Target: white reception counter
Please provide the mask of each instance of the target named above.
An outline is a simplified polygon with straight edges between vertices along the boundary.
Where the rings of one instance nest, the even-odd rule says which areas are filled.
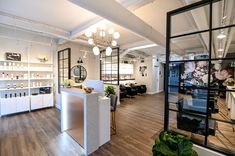
[[[110,140],[110,99],[105,97],[99,97],[99,93],[93,92],[91,94],[87,94],[84,90],[76,88],[72,88],[68,89],[63,88],[61,91],[61,131],[67,133],[75,140],[79,143],[82,148],[85,155],[89,155],[96,150],[102,145]]]

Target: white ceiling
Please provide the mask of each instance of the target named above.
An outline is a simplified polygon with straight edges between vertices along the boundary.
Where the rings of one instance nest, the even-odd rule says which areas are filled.
[[[2,12],[6,13],[48,25],[52,26],[56,29],[61,29],[71,34],[79,28],[80,33],[83,32],[84,27],[101,18],[93,13],[82,8],[74,4],[67,0],[42,0],[38,1],[28,0],[0,0],[0,15]],[[166,14],[167,12],[194,2],[198,1],[200,0],[117,0],[126,7],[134,14],[148,24],[154,29],[159,32],[164,36],[166,35]],[[180,17],[175,17],[173,22],[174,28],[172,31],[175,34],[192,31],[193,30],[201,29],[206,27],[208,23],[207,18],[207,9],[203,9],[193,12],[189,12],[185,15],[181,15]],[[205,42],[206,42],[209,36],[203,35],[200,36],[190,37],[173,42],[178,44],[180,49],[187,51],[193,48],[198,50],[199,48],[204,49],[208,48]],[[110,22],[108,26],[112,27],[116,30],[120,32],[121,36],[120,40],[118,42],[121,46],[146,40],[138,35],[122,27],[117,25]],[[140,50],[149,54],[161,54],[165,52],[165,48],[159,46],[150,48],[142,49]],[[232,51],[235,43],[233,35],[232,37],[231,35],[229,43],[231,42],[234,45],[228,46],[228,51]],[[233,11],[234,10],[235,3],[231,3],[235,0],[228,0],[231,7]],[[218,18],[214,17],[214,19],[217,19],[215,25],[219,25],[222,17]],[[217,49],[218,47],[217,41],[215,41],[214,49]],[[218,8],[220,10],[218,14],[221,15],[221,10],[218,5]],[[202,24],[198,23],[199,20],[204,22]],[[235,19],[233,13],[231,19]],[[233,34],[233,31],[227,31],[232,34]],[[28,29],[31,30],[30,24]],[[214,35],[215,40],[217,35]],[[56,37],[62,36],[61,34]],[[79,32],[77,35],[81,35]]]
[[[96,15],[77,6],[67,0],[0,0],[0,10],[4,12],[12,14],[17,16],[36,21],[41,22],[45,24],[51,25],[65,30],[70,31],[81,24],[85,22],[93,19]]]

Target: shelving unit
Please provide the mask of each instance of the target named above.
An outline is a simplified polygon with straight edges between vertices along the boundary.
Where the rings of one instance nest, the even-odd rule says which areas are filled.
[[[0,116],[12,114],[22,112],[27,112],[32,110],[44,108],[53,106],[54,97],[53,92],[53,64],[49,63],[33,62],[29,62],[24,61],[20,62],[16,61],[8,61],[0,60]],[[47,89],[51,92],[45,94],[41,94],[41,88]]]

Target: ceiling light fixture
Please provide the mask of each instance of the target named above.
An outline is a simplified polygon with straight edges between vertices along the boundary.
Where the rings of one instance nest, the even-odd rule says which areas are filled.
[[[224,50],[223,48],[220,48],[216,51],[221,52],[225,51]]]
[[[216,37],[219,39],[223,39],[227,36],[225,34],[221,33]]]
[[[96,45],[94,48],[93,46],[93,50],[92,48],[94,55],[99,55],[100,53],[100,51],[98,47]]]
[[[157,44],[149,44],[147,45],[139,46],[127,49],[130,51],[132,51],[142,49],[153,47],[158,46]]]
[[[86,41],[90,44],[88,45],[94,45],[93,49],[92,50],[95,56],[100,54],[100,50],[99,47],[105,48],[105,54],[108,56],[110,56],[112,52],[112,47],[118,46],[117,45],[117,39],[121,38],[120,37],[120,33],[119,32],[115,32],[114,29],[111,28],[107,29],[107,26],[104,24],[106,23],[102,23],[97,27],[94,26],[89,28],[88,29],[85,33],[85,36],[89,39]]]

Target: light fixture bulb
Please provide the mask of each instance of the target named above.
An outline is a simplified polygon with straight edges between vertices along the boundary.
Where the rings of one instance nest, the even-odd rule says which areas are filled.
[[[112,48],[111,47],[107,47],[106,50],[106,56],[110,56],[112,52]]]
[[[94,48],[93,46],[93,50],[92,48],[94,55],[99,55],[100,53],[100,51],[98,47],[96,45]]]
[[[222,55],[218,55],[218,58],[222,58]]]
[[[91,46],[94,42],[95,41],[91,38],[90,39],[89,37],[88,42]]]
[[[114,39],[119,39],[120,37],[120,33],[118,32],[114,32],[113,35]]]
[[[91,37],[92,36],[92,32],[90,31],[86,31],[85,34],[86,37]]]
[[[226,37],[226,35],[222,33],[220,33],[217,37],[218,39],[222,39]]]
[[[112,46],[116,46],[117,45],[117,41],[114,40],[111,42]]]
[[[100,37],[105,37],[106,33],[104,31],[100,31]]]
[[[223,48],[220,48],[216,51],[221,52],[225,51],[224,50]]]
[[[97,28],[96,27],[92,27],[91,30],[92,33],[96,33],[97,32]]]
[[[114,33],[114,29],[110,28],[108,31],[109,34],[113,34]]]

